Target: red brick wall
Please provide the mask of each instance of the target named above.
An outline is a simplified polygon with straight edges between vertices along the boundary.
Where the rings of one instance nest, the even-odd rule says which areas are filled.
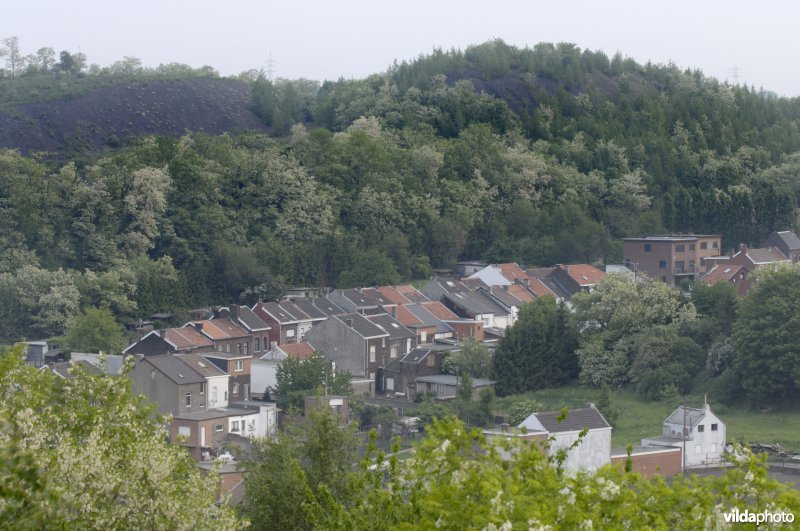
[[[658,475],[665,477],[670,477],[680,473],[682,466],[682,455],[680,447],[664,451],[660,451],[656,453],[648,452],[633,453],[631,456],[632,464],[632,471],[640,474],[646,477],[651,477]],[[624,469],[627,459],[627,455],[611,456],[611,463],[619,466]]]

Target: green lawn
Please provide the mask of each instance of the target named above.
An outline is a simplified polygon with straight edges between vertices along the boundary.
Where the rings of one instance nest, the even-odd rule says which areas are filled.
[[[800,409],[775,411],[767,413],[725,406],[709,399],[713,411],[726,423],[728,441],[771,443],[777,442],[788,449],[800,451]],[[629,443],[638,444],[641,438],[660,434],[662,422],[674,409],[680,405],[679,401],[648,402],[638,399],[633,391],[627,389],[611,390],[611,405],[621,411],[613,431],[612,442],[613,447],[624,447]],[[532,398],[541,403],[546,410],[555,410],[565,407],[583,407],[589,402],[598,403],[600,390],[571,386],[559,388],[541,390],[520,395],[514,395],[498,399],[498,409],[502,411],[516,401],[526,398]],[[691,407],[701,407],[703,402],[703,396],[689,395],[686,404]]]

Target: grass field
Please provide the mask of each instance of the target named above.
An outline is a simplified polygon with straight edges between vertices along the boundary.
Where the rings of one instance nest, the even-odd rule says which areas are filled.
[[[727,441],[770,443],[779,443],[787,449],[800,451],[800,407],[793,410],[776,410],[765,413],[727,406],[717,403],[710,399],[711,409],[727,424]],[[657,402],[648,402],[640,400],[633,391],[627,389],[611,390],[611,405],[621,410],[612,434],[612,447],[623,447],[630,443],[637,444],[642,437],[659,435],[663,420],[680,404],[680,400]],[[589,402],[598,403],[600,390],[571,386],[559,388],[541,390],[502,398],[498,400],[498,409],[502,411],[514,402],[525,398],[534,399],[541,403],[546,410],[555,410],[565,407],[583,407]],[[702,407],[704,397],[689,395],[686,404],[691,407]]]

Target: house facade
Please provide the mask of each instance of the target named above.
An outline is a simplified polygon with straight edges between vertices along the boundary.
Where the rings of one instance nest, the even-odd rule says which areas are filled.
[[[163,355],[146,357],[138,356],[135,364],[129,375],[133,382],[133,394],[143,394],[152,402],[156,404],[158,413],[176,415],[207,410],[207,397],[210,393],[207,384],[206,377],[198,373],[175,355]],[[222,389],[216,388],[217,398],[224,398],[223,393],[227,392],[227,381]]]
[[[678,407],[663,423],[662,435],[643,439],[641,443],[643,447],[674,447],[685,448],[685,454],[684,458],[686,467],[714,465],[721,463],[726,444],[726,426],[713,412],[706,402],[702,408]]]
[[[669,285],[674,286],[684,279],[696,280],[707,271],[707,259],[721,254],[721,235],[666,235],[664,236],[649,236],[638,238],[623,238],[623,252],[625,265],[634,272],[641,272],[654,279],[660,279]]]

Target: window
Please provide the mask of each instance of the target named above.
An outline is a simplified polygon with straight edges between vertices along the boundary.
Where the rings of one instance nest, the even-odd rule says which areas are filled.
[[[705,258],[701,258],[700,260],[700,264],[701,266],[705,266],[706,260]]]
[[[712,248],[714,249],[718,249],[719,245],[720,244],[716,241],[712,242]]]
[[[239,432],[240,424],[238,420],[233,420],[231,423],[231,432],[235,433],[238,432]]]
[[[665,260],[661,260],[660,262],[659,260],[659,268],[666,268],[666,262]]]
[[[241,355],[242,353],[242,344],[237,342],[236,349],[237,354]]]
[[[683,270],[684,268],[684,261],[675,261],[675,269],[678,270]]]
[[[675,252],[683,252],[685,251],[685,247],[683,244],[679,244],[675,246]]]
[[[398,349],[397,345],[392,345],[390,348],[390,357],[392,358],[396,358],[398,353]]]
[[[652,249],[651,244],[644,244],[644,251],[647,252],[651,252]]]
[[[699,455],[702,453],[702,445],[698,444],[695,448],[695,452],[698,456]]]
[[[718,424],[714,423],[715,424],[711,424],[711,431],[718,431]]]
[[[150,376],[152,381],[155,381],[156,377],[156,372],[154,369],[152,372],[151,370]]]
[[[192,397],[191,392],[186,392],[185,395],[185,404],[187,407],[191,407],[192,403]]]
[[[406,353],[410,352],[412,343],[412,341],[410,338],[406,340]]]
[[[181,436],[190,437],[191,435],[191,427],[189,426],[179,426],[179,435]]]
[[[219,424],[215,425],[215,430],[216,432],[220,432],[224,431],[224,427],[223,424]]]
[[[690,260],[689,262],[689,266],[690,270],[695,268],[695,262],[694,260]]]
[[[238,382],[234,382],[233,384],[232,393],[233,396],[238,396],[239,392],[239,384]]]
[[[382,338],[381,344],[382,348],[385,348],[386,346],[386,338],[384,338],[386,337]]]
[[[698,425],[697,429],[698,433],[700,433],[704,432],[704,425]]]
[[[421,343],[425,344],[426,342],[427,344],[427,331],[423,330],[421,333]]]
[[[201,382],[200,385],[200,395],[204,395],[205,391],[205,382]]]
[[[376,349],[375,345],[370,345],[369,350],[369,361],[371,362],[375,362],[376,360]]]
[[[244,350],[244,354],[245,356],[249,355],[249,341],[248,341],[243,344]]]
[[[226,344],[226,352],[230,353],[230,344]]]
[[[701,250],[705,250],[709,247],[708,246],[707,242],[701,242],[700,244],[700,248]]]
[[[235,363],[235,370],[236,372],[240,372],[243,371],[244,360],[236,360]]]
[[[386,390],[389,391],[394,391],[394,378],[388,377],[386,379]]]
[[[260,351],[260,338],[256,338],[258,337],[254,338],[254,351],[256,352]]]
[[[295,336],[295,330],[293,329],[287,329],[286,332],[286,337],[289,338],[294,338]]]
[[[694,252],[696,249],[695,244],[690,244],[689,246],[689,250],[690,252]]]

